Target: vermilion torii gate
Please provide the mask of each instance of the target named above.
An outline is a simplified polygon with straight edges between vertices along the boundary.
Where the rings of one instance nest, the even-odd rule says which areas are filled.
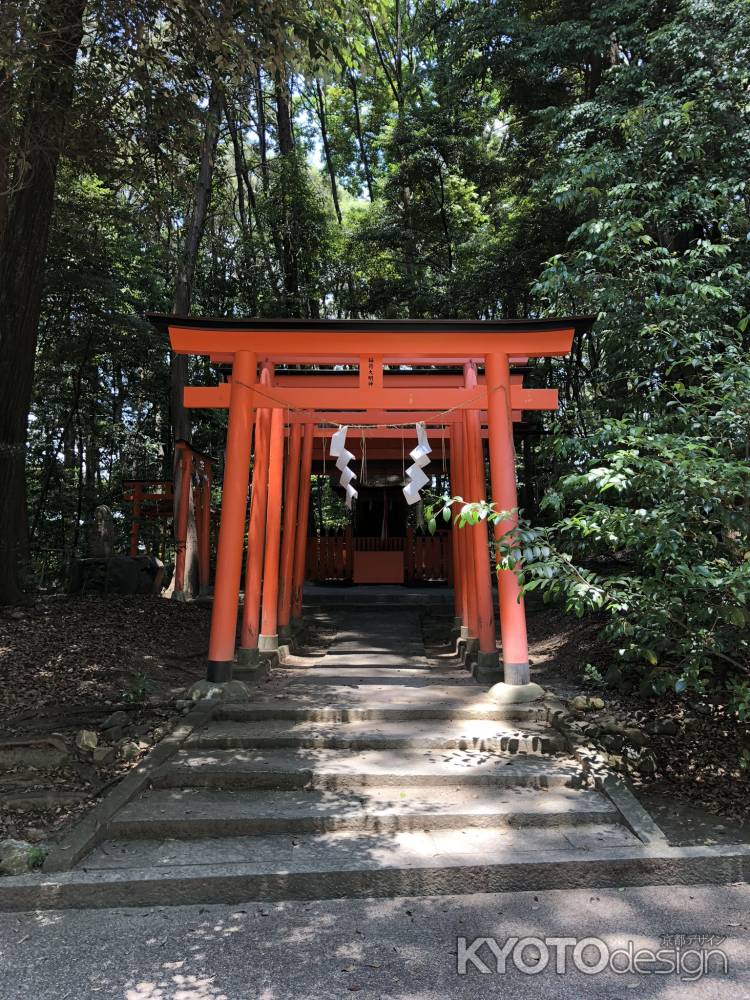
[[[577,328],[590,326],[591,317],[532,320],[339,320],[186,318],[153,314],[149,319],[168,333],[173,352],[206,356],[213,362],[231,366],[230,380],[213,387],[188,387],[185,392],[186,407],[229,409],[222,504],[207,673],[209,683],[229,682],[237,649],[237,630],[251,455],[255,452],[238,660],[245,665],[276,649],[301,613],[314,439],[328,437],[338,424],[356,425],[349,448],[357,454],[357,443],[364,438],[370,455],[400,448],[401,427],[423,419],[430,435],[445,435],[452,492],[474,502],[486,498],[484,442],[487,438],[492,498],[498,510],[517,509],[513,422],[524,410],[557,408],[557,390],[525,388],[512,368],[534,357],[567,355]],[[464,638],[478,645],[478,680],[498,680],[498,658],[486,527],[452,532],[456,611]],[[500,630],[505,682],[521,700],[529,673],[524,605],[514,572],[498,572]],[[512,519],[495,526],[496,538],[514,524]]]

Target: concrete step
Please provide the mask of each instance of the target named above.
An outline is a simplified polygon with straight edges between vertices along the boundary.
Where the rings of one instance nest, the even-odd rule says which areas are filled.
[[[581,887],[594,888],[657,885],[723,884],[746,880],[750,874],[750,845],[695,847],[639,846],[621,826],[600,826],[589,832],[584,826],[565,830],[502,830],[498,837],[486,830],[378,833],[335,832],[304,837],[275,836],[212,841],[103,843],[80,868],[59,874],[32,874],[0,878],[0,909],[16,911],[94,907],[156,906],[283,900],[488,893]],[[614,840],[601,835],[610,830]],[[232,855],[222,855],[221,846]]]
[[[540,702],[529,705],[500,705],[487,699],[479,688],[430,684],[418,689],[399,686],[397,698],[392,688],[390,697],[374,685],[329,688],[321,685],[319,689],[299,690],[292,693],[282,693],[272,700],[261,700],[243,704],[225,704],[218,708],[214,718],[246,722],[273,719],[291,719],[323,722],[453,720],[511,720],[520,724],[547,720],[557,708],[557,703]]]
[[[397,722],[377,722],[359,721],[335,723],[271,719],[259,722],[243,722],[227,721],[212,723],[189,739],[187,746],[208,749],[254,748],[316,748],[361,750],[370,749],[429,749],[442,750],[459,749],[513,753],[553,753],[565,750],[564,740],[557,731],[540,724],[530,723],[522,729],[490,720],[456,720],[449,724],[437,721]]]
[[[347,687],[365,684],[382,686],[386,681],[389,687],[402,685],[409,686],[429,684],[445,684],[445,674],[432,674],[428,667],[395,666],[389,667],[358,667],[346,664],[330,664],[324,659],[320,666],[299,668],[299,676],[295,676],[293,667],[287,679],[289,686],[292,690],[298,685],[315,686],[322,684]]]
[[[304,683],[305,686],[324,684],[344,686],[366,684],[382,686],[385,681],[391,687],[398,685],[414,686],[416,681],[420,686],[427,683],[436,683],[445,684],[445,675],[433,674],[428,667],[397,666],[359,667],[353,664],[330,664],[324,658],[320,665],[312,667],[308,666],[299,670],[299,676],[295,676],[293,668],[287,679],[290,686]]]
[[[317,833],[287,835],[212,837],[196,840],[156,837],[133,840],[115,834],[92,853],[81,867],[89,871],[140,868],[150,865],[166,868],[178,866],[226,863],[269,863],[299,869],[317,864],[327,852],[330,862],[351,862],[366,857],[376,870],[389,862],[389,852],[394,851],[396,862],[407,866],[433,860],[464,859],[467,863],[485,856],[524,855],[539,851],[607,848],[639,845],[637,839],[624,826],[584,824],[567,828],[548,827],[515,829],[505,825],[461,829],[421,830],[393,829],[373,831],[333,830]]]
[[[394,652],[346,653],[336,653],[329,649],[319,665],[319,669],[329,669],[338,668],[346,671],[367,668],[374,668],[376,672],[382,671],[388,668],[405,670],[420,671],[416,676],[429,672],[429,665],[424,652],[424,647],[420,645],[420,654],[410,654],[404,651]],[[384,673],[383,677],[390,676]]]
[[[465,786],[425,787],[410,785],[404,789],[377,786],[355,791],[256,791],[249,793],[196,789],[156,789],[148,791],[117,814],[110,829],[115,838],[207,838],[220,833],[224,837],[281,834],[310,833],[339,830],[389,832],[424,830],[456,830],[491,827],[545,827],[619,823],[621,816],[610,800],[596,790],[561,787],[550,790],[525,787],[494,788]]]
[[[372,750],[359,752],[324,749],[297,750],[279,749],[268,751],[232,749],[212,751],[182,750],[153,777],[153,786],[170,788],[283,789],[309,788],[339,790],[376,785],[403,788],[414,786],[474,785],[556,787],[579,783],[581,776],[581,767],[567,759],[524,756],[505,756],[487,751],[479,752],[460,750]]]

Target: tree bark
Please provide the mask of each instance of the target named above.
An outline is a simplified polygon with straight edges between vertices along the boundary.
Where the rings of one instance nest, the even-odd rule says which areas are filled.
[[[54,203],[57,170],[73,95],[75,62],[83,31],[84,0],[46,0],[40,8],[38,37],[27,104],[22,124],[23,148],[17,162],[21,164],[8,205],[0,253],[0,454],[3,460],[3,474],[0,478],[0,603],[14,603],[21,598],[18,555],[26,548],[22,536],[26,522],[25,451],[49,232]]]
[[[284,289],[284,313],[288,316],[300,316],[300,293],[297,251],[292,238],[288,203],[289,197],[288,188],[295,150],[290,109],[289,90],[283,59],[279,58],[275,74],[275,100],[277,112],[277,136],[281,171],[282,231],[280,235],[282,255],[281,261]]]
[[[172,313],[179,315],[188,315],[191,307],[193,285],[199,249],[205,226],[212,184],[221,113],[221,95],[218,83],[212,80],[209,92],[208,105],[190,216],[188,220],[176,278]],[[192,429],[189,414],[184,405],[184,394],[188,373],[187,356],[172,355],[170,365],[170,395],[172,434],[172,443],[181,440],[192,441]],[[191,492],[186,547],[184,593],[194,597],[198,591],[198,552],[197,533]],[[179,514],[179,490],[174,490],[174,515],[176,524]],[[177,461],[177,451],[173,448],[173,463]]]
[[[257,121],[257,132],[258,136],[261,168],[261,179],[264,192],[268,192],[269,182],[267,151],[266,123],[265,112],[265,99],[261,67],[257,65],[256,78],[256,100],[258,120]]]
[[[353,73],[349,72],[348,77],[349,84],[352,91],[355,121],[355,129],[370,202],[374,201],[373,184],[373,180],[366,146],[362,129],[359,100],[356,79]]]
[[[329,178],[335,212],[339,224],[342,224],[342,215],[338,198],[336,178],[328,135],[324,96],[319,80],[315,79],[318,113],[321,130],[321,134],[326,165]]]

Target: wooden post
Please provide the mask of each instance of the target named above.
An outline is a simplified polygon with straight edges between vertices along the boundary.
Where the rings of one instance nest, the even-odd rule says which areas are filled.
[[[479,629],[479,617],[476,588],[477,576],[475,567],[476,551],[468,526],[461,529],[464,540],[464,556],[466,573],[467,619],[468,631],[467,636],[478,641]],[[472,496],[471,489],[472,485],[470,463],[471,452],[469,442],[468,423],[466,417],[467,411],[463,410],[462,415],[462,438],[463,442],[462,455],[462,495],[467,502],[476,499]]]
[[[198,526],[199,534],[199,592],[204,595],[210,591],[210,562],[211,502],[212,461],[204,460],[203,465],[203,472],[200,485],[200,514]]]
[[[269,443],[270,436],[271,410],[267,407],[259,407],[256,413],[254,461],[251,505],[245,573],[244,601],[241,615],[239,662],[250,666],[257,658],[260,627],[260,610],[268,495]],[[271,381],[269,365],[264,365],[261,372],[261,385],[269,385]]]
[[[489,542],[486,521],[469,528],[474,550],[474,558],[480,664],[486,670],[498,666],[489,557]],[[468,463],[471,500],[477,502],[486,500],[485,474],[479,414],[476,409],[468,409],[466,413],[466,436],[468,452]],[[464,365],[465,384],[467,389],[476,391],[477,383],[476,366],[472,361]]]
[[[130,534],[129,555],[132,557],[137,557],[139,550],[140,528],[140,522],[142,495],[142,484],[138,482],[133,482],[132,515]]]
[[[264,565],[262,603],[261,630],[258,647],[260,652],[278,650],[278,616],[279,570],[283,483],[284,445],[284,411],[280,408],[273,408],[271,417],[268,492],[268,502],[266,520],[266,541]]]
[[[452,533],[455,543],[455,551],[454,584],[459,602],[459,608],[457,615],[462,638],[468,638],[470,634],[470,616],[468,586],[467,582],[469,574],[467,548],[468,541],[465,530],[458,528],[454,523]],[[451,438],[451,484],[454,495],[466,498],[463,474],[463,423],[453,423],[450,428]]]
[[[296,423],[290,428],[289,450],[284,497],[284,515],[280,567],[279,607],[278,614],[278,632],[284,642],[290,638],[290,629],[296,535],[298,527],[300,468],[302,433],[302,424]]]
[[[486,371],[488,391],[489,450],[493,501],[498,511],[512,511],[517,508],[517,497],[512,417],[510,401],[510,378],[508,357],[504,354],[493,354],[486,357]],[[498,575],[499,612],[505,683],[515,685],[530,683],[525,609],[516,575],[512,570],[500,570]],[[513,513],[510,517],[494,526],[496,538],[517,525],[517,514]]]
[[[314,437],[314,423],[305,423],[300,472],[298,510],[298,520],[294,559],[292,602],[292,625],[301,619],[308,537],[309,508],[311,491],[311,477]]]
[[[221,516],[218,545],[215,588],[212,612],[207,672],[207,681],[222,682],[231,680],[236,639],[237,621],[250,462],[254,398],[253,388],[257,377],[257,355],[250,351],[237,351],[234,357],[227,436]]]
[[[176,445],[179,451],[179,461],[178,465],[180,478],[179,487],[178,513],[175,523],[175,581],[172,595],[173,599],[184,600],[184,583],[189,507],[190,501],[192,454],[186,442],[179,441]]]

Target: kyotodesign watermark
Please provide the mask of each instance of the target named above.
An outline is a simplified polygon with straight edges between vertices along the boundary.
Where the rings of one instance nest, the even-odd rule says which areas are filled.
[[[709,973],[728,975],[728,956],[721,946],[727,938],[714,934],[662,934],[658,948],[646,948],[629,939],[614,947],[599,937],[510,937],[501,942],[491,937],[457,938],[457,973],[464,976],[473,970],[483,974],[504,974],[511,968],[526,975],[535,975],[546,972],[562,975],[575,971],[589,976],[607,972],[623,975],[677,975],[684,981],[697,981]]]

